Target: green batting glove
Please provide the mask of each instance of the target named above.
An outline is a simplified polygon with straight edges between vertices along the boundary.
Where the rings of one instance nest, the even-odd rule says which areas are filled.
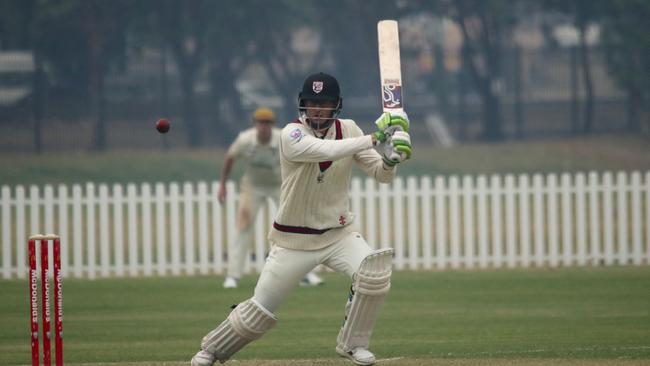
[[[401,111],[402,112],[384,112],[375,122],[376,125],[379,131],[391,133],[396,130],[400,130],[408,132],[410,123],[408,117],[405,112]]]
[[[386,133],[385,133],[382,131],[375,131],[373,134],[376,140],[380,143],[382,143],[386,141],[387,137]]]
[[[397,131],[392,137],[392,141],[393,149],[397,152],[403,157],[405,157],[402,161],[410,159],[412,152],[412,147],[409,134],[405,132]]]
[[[395,131],[392,136],[385,141],[379,144],[376,148],[387,166],[393,166],[399,163],[401,163],[410,158],[412,154],[412,147],[409,134],[403,131]]]

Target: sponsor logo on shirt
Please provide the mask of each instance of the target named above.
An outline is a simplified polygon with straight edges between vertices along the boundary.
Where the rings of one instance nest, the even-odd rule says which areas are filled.
[[[298,128],[297,128],[290,132],[290,137],[294,142],[298,142],[302,139],[303,135],[302,131]]]

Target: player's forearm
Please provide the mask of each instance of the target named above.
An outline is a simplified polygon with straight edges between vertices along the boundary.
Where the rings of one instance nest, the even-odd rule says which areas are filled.
[[[396,175],[396,166],[387,166],[383,161],[380,155],[373,149],[369,149],[355,155],[355,159],[364,172],[369,176],[373,177],[380,183],[390,183]]]
[[[396,166],[387,166],[383,161],[374,169],[374,176],[376,180],[380,183],[390,183],[394,178],[396,174]]]
[[[310,162],[331,161],[336,160],[353,155],[359,152],[372,148],[373,144],[371,135],[357,137],[340,140],[323,140],[312,137],[308,137],[297,143],[291,143],[283,150],[286,158],[291,161],[302,162]]]

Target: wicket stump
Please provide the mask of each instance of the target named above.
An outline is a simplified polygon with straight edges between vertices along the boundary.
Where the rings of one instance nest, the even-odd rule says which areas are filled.
[[[28,249],[29,253],[29,282],[31,337],[32,365],[35,366],[39,365],[38,308],[38,276],[36,254],[36,242],[40,242],[41,291],[43,335],[42,339],[43,347],[43,365],[51,366],[51,344],[49,278],[49,266],[48,243],[53,242],[54,296],[54,326],[55,338],[56,366],[63,366],[63,345],[62,336],[63,326],[62,315],[63,311],[62,300],[61,261],[60,240],[58,235],[52,234],[41,235],[37,234],[29,237]]]

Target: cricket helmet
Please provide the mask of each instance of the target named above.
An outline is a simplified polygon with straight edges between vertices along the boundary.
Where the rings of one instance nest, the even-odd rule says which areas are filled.
[[[342,107],[342,99],[340,95],[340,88],[337,80],[332,76],[321,72],[316,74],[311,75],[304,81],[302,89],[298,96],[299,110],[300,117],[307,121],[313,129],[327,129],[337,119]],[[328,101],[335,102],[335,107],[331,109],[332,113],[330,117],[318,117],[326,121],[321,123],[313,123],[308,120],[306,115],[307,109],[305,106],[305,101]]]

